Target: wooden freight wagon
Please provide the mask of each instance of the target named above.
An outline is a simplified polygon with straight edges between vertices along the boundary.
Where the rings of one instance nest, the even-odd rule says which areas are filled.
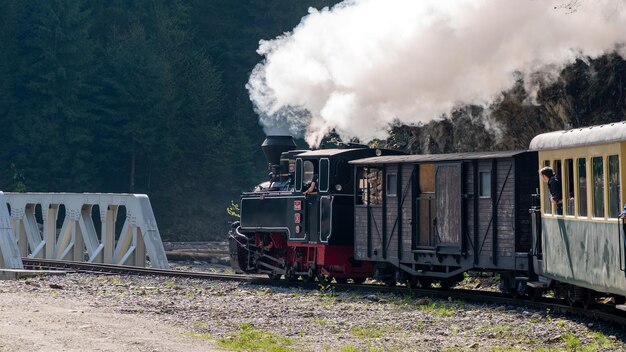
[[[525,277],[529,269],[529,254],[531,247],[531,231],[529,210],[532,195],[539,186],[537,176],[537,153],[521,151],[427,155],[385,156],[350,161],[355,167],[355,181],[357,188],[355,198],[355,259],[375,262],[376,268],[375,277],[391,284],[397,281],[419,281],[424,285],[438,279],[444,286],[453,284],[466,271],[474,269],[494,271],[518,271],[517,276]],[[515,285],[512,276],[504,279],[511,279],[510,286]]]

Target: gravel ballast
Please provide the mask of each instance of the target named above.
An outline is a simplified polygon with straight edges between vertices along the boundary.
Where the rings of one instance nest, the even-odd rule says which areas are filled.
[[[391,294],[334,292],[329,285],[315,291],[299,289],[262,286],[243,283],[154,277],[70,274],[63,276],[50,276],[12,281],[0,281],[1,335],[0,350],[92,350],[115,351],[142,350],[165,351],[192,350],[355,351],[451,351],[584,350],[613,351],[626,350],[624,328],[597,321],[556,314],[549,311],[519,307],[468,303],[439,298],[399,296]],[[90,331],[97,332],[103,329],[90,329],[105,324],[110,331],[120,325],[123,331],[100,337],[107,344],[74,346],[70,335],[66,340],[57,336],[82,330],[87,340],[91,339]],[[10,325],[54,326],[50,335],[20,336],[19,332],[4,330]],[[130,324],[136,333],[116,340],[125,331],[124,324]],[[82,317],[79,323],[72,323],[71,314]],[[69,315],[69,318],[54,318],[55,314]],[[41,317],[51,309],[49,316]]]

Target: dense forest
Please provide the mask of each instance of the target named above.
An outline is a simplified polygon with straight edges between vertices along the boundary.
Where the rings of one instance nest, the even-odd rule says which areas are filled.
[[[228,226],[227,206],[244,190],[248,190],[266,176],[265,162],[259,147],[264,137],[245,88],[251,70],[261,59],[256,50],[260,39],[271,39],[295,27],[310,7],[320,8],[333,5],[337,0],[239,0],[133,1],[111,0],[56,0],[34,1],[0,0],[0,129],[0,190],[38,192],[118,192],[145,193],[150,196],[163,238],[167,240],[205,240],[223,238]],[[419,126],[391,126],[389,139],[381,144],[411,152],[427,153],[493,149],[523,149],[535,134],[571,125],[575,127],[623,119],[626,106],[626,62],[618,55],[608,55],[595,60],[578,62],[564,69],[558,82],[542,87],[535,102],[529,103],[522,81],[488,108],[473,106],[460,108],[449,117]]]
[[[244,89],[251,69],[261,60],[256,51],[260,39],[271,39],[296,26],[309,7],[322,8],[335,2],[327,0],[289,1],[240,0],[136,1],[114,0],[50,0],[34,1],[0,0],[0,129],[0,190],[38,192],[120,192],[145,193],[150,196],[162,235],[167,240],[204,240],[223,236],[228,226],[227,205],[243,190],[250,189],[265,173],[263,157],[259,147],[264,135]]]

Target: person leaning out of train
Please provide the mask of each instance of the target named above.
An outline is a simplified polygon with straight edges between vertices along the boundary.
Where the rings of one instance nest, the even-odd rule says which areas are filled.
[[[315,173],[309,185],[308,186],[307,190],[302,193],[306,195],[312,194],[316,194],[317,193],[318,175],[316,174]]]
[[[626,204],[625,204],[623,209],[619,216],[620,219],[626,219]]]
[[[547,182],[550,193],[550,197],[551,203],[557,205],[557,211],[561,214],[560,208],[562,208],[562,191],[561,182],[556,175],[551,167],[546,166],[540,170],[540,174],[544,182]]]

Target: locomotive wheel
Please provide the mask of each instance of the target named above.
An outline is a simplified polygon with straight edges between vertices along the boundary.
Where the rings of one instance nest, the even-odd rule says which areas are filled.
[[[363,284],[364,283],[366,279],[364,278],[352,278],[353,283],[359,285],[359,284]]]
[[[273,273],[268,273],[268,275],[269,279],[274,280],[280,280],[281,276],[281,274]]]
[[[337,278],[336,276],[335,280],[337,283],[338,284],[346,284],[348,280],[347,278]]]
[[[308,270],[308,274],[304,276],[303,277],[304,281],[310,283],[310,282],[314,282],[316,277],[314,270],[312,268]]]
[[[327,284],[332,282],[333,278],[332,276],[328,276],[320,274],[320,275],[317,276],[318,282],[321,284]]]
[[[295,273],[293,268],[291,268],[286,272],[285,277],[285,279],[291,282],[297,281],[298,279],[298,277]]]

